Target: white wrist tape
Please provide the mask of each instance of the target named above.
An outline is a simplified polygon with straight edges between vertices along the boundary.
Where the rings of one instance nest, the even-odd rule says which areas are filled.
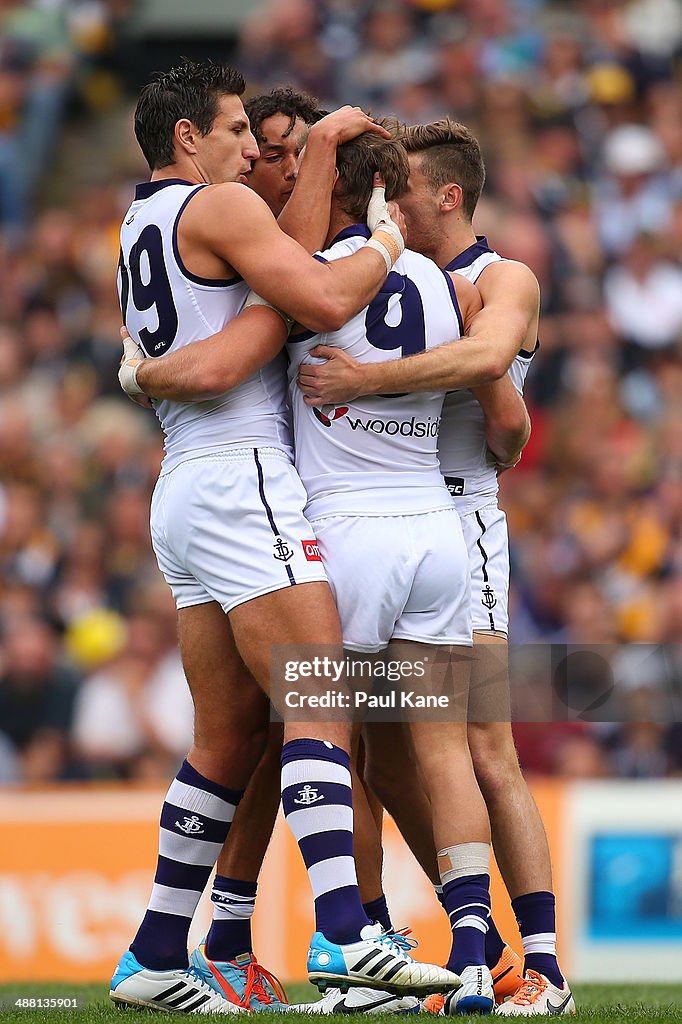
[[[385,260],[388,273],[405,248],[405,242],[398,226],[392,219],[385,198],[385,190],[383,186],[374,186],[367,210],[367,223],[372,235],[366,245],[381,253]]]
[[[288,332],[290,332],[295,322],[295,318],[293,318],[287,313],[266,300],[260,296],[255,291],[251,290],[248,295],[247,299],[243,308],[245,309],[251,306],[263,306],[272,309],[281,317],[284,322]]]
[[[396,225],[392,223],[390,225],[384,224],[372,234],[371,238],[365,243],[367,247],[374,249],[384,257],[387,269],[387,274],[391,270],[394,264],[400,256],[404,249],[404,241]],[[390,228],[394,229],[392,232]]]
[[[118,375],[120,386],[126,394],[132,397],[146,394],[137,382],[137,370],[140,363],[145,357],[143,350],[132,338],[128,337],[123,343],[123,358],[119,368]]]
[[[393,265],[393,261],[387,248],[379,241],[371,237],[365,244],[365,247],[374,249],[381,254],[385,261],[386,265],[386,274],[390,273]]]
[[[124,392],[130,396],[146,394],[137,382],[137,372],[140,362],[137,362],[133,364],[125,363],[120,367],[118,376],[120,384]]]
[[[438,859],[441,881],[444,886],[449,882],[467,875],[490,874],[491,846],[486,843],[464,843],[438,851]],[[443,867],[449,863],[450,867]]]

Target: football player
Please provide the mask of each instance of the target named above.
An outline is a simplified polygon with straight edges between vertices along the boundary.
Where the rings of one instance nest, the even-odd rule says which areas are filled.
[[[472,613],[475,643],[468,738],[477,777],[490,814],[498,863],[513,903],[525,952],[525,981],[499,1011],[506,1015],[575,1012],[573,997],[557,962],[555,912],[549,849],[541,817],[520,770],[511,730],[507,670],[509,556],[506,517],[497,504],[498,472],[516,464],[529,431],[518,411],[523,384],[538,344],[539,290],[536,278],[526,265],[504,259],[473,231],[472,219],[484,182],[484,166],[478,142],[466,127],[449,119],[407,129],[405,139],[410,161],[410,185],[400,204],[408,226],[408,244],[432,258],[443,268],[464,277],[479,287],[484,305],[465,341],[389,364],[353,362],[344,351],[328,348],[313,351],[328,362],[301,365],[300,382],[309,401],[318,407],[371,395],[447,387],[439,446],[440,465],[461,518],[469,553],[472,578]],[[381,797],[389,811],[401,814],[400,791],[382,776]],[[493,935],[499,954],[503,958],[504,943]],[[435,997],[429,1004],[438,1009],[443,1002]],[[501,680],[503,685],[489,686],[493,679]],[[489,949],[489,963],[497,951]]]

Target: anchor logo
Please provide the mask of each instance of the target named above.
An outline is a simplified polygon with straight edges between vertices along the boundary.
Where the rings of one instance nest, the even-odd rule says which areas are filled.
[[[273,546],[274,547],[273,558],[286,562],[293,558],[294,552],[290,546],[280,537],[277,537],[277,539]]]
[[[298,791],[300,799],[294,799],[294,803],[307,806],[324,799],[323,795],[319,794],[317,789],[307,784],[302,789]]]
[[[182,824],[176,820],[175,826],[188,835],[192,834],[193,835],[203,834],[205,830],[204,829],[203,823],[197,815],[184,817],[184,823]]]

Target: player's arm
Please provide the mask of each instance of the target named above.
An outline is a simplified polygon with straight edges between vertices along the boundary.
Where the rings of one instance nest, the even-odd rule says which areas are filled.
[[[481,294],[477,287],[460,275],[450,275],[452,281],[460,311],[464,334],[468,333],[482,309],[483,303]]]
[[[526,265],[506,261],[492,265],[485,270],[477,283],[484,305],[470,323],[465,337],[447,345],[403,359],[378,363],[357,363],[336,349],[321,347],[312,350],[311,355],[324,357],[329,361],[322,364],[305,364],[300,367],[299,383],[310,405],[317,405],[350,401],[362,395],[418,391],[448,390],[475,387],[503,377],[517,353],[537,331],[539,311],[539,290],[536,278]]]
[[[390,138],[390,132],[377,124],[358,107],[345,106],[327,115],[310,128],[293,192],[278,219],[279,226],[286,234],[295,239],[311,254],[323,248],[329,228],[332,192],[336,178],[336,147],[367,131],[373,131],[386,138]]]
[[[123,390],[133,398],[141,392],[150,397],[180,402],[202,401],[215,397],[239,385],[276,356],[286,340],[288,332],[283,319],[276,311],[266,306],[248,306],[220,332],[207,338],[188,345],[169,355],[156,358],[144,358],[144,352],[137,346],[126,351],[126,337],[124,336],[124,358],[118,375]]]
[[[327,264],[313,258],[295,241],[283,233],[266,205],[258,196],[239,185],[229,183],[202,189],[187,207],[180,222],[181,238],[189,241],[190,251],[208,250],[238,272],[258,294],[308,328],[317,332],[336,331],[374,298],[404,246],[401,233],[386,209],[385,218],[362,248],[352,255]]]
[[[522,452],[530,437],[531,429],[530,418],[524,401],[516,389],[510,376],[506,374],[499,380],[471,390],[473,394],[479,402],[485,415],[486,427],[486,439],[492,458],[499,469],[512,468],[520,459]]]

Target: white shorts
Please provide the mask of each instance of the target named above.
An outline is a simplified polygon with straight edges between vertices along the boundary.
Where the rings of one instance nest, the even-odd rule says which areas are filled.
[[[199,457],[184,462],[160,476],[153,493],[151,508],[151,537],[159,567],[173,593],[178,609],[216,600],[227,614],[235,607],[258,596],[301,583],[327,580],[312,530],[302,511],[308,498],[299,477],[286,454],[275,448],[248,448]]]
[[[404,516],[370,517],[329,517],[313,521],[321,552],[341,619],[345,648],[361,652],[374,652],[384,649],[392,638],[432,644],[471,645],[470,588],[467,552],[458,516],[453,507],[433,512]]]
[[[471,610],[473,629],[508,633],[509,552],[506,516],[495,501],[481,509],[462,516],[461,522],[465,540],[468,548],[471,577]]]

